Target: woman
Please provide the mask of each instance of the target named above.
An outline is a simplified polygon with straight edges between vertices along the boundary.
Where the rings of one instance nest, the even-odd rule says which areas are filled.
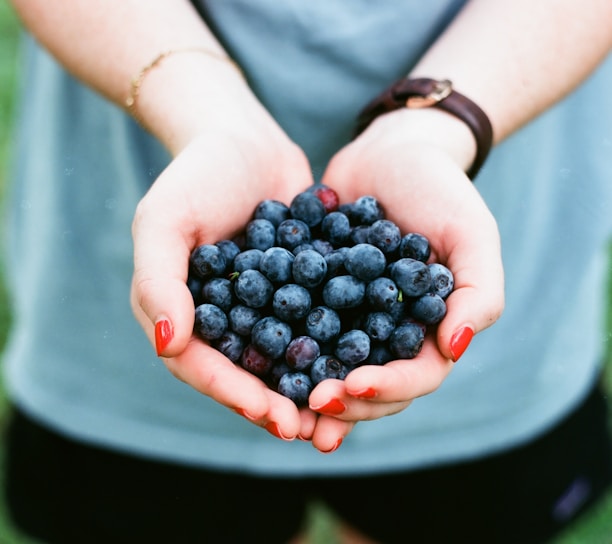
[[[602,324],[607,241],[611,230],[609,103],[600,98],[612,75],[610,59],[612,7],[601,1],[507,2],[368,3],[186,2],[12,1],[34,38],[26,43],[25,83],[16,162],[11,254],[16,317],[5,363],[8,387],[17,412],[10,432],[8,497],[15,521],[28,532],[51,542],[251,541],[284,542],[300,535],[305,505],[311,497],[322,499],[341,516],[345,541],[378,541],[543,542],[599,497],[610,481],[610,453],[602,394],[597,384],[603,357]],[[447,264],[457,280],[445,318],[416,359],[357,369],[344,380],[320,383],[301,410],[202,342],[192,341],[193,303],[185,283],[189,252],[196,246],[233,236],[243,227],[258,202],[270,197],[287,203],[315,180],[334,188],[344,203],[366,194],[376,196],[403,231],[420,231],[430,239],[435,259]],[[368,102],[404,76],[431,79],[468,100],[468,112],[448,113],[435,98],[424,108],[384,106],[354,140],[357,115]],[[473,182],[467,175],[488,153],[487,122],[495,148]]]

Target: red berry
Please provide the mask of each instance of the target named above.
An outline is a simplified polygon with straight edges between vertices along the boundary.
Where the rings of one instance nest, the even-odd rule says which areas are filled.
[[[326,213],[329,213],[338,209],[339,205],[339,198],[336,192],[331,188],[324,185],[318,185],[313,189],[313,193],[320,199],[324,206]]]

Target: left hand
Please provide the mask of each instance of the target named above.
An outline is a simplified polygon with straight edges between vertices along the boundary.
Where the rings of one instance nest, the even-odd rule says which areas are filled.
[[[306,416],[312,431],[311,438],[315,447],[322,449],[341,440],[358,421],[375,419],[403,411],[416,398],[435,391],[447,376],[474,334],[493,324],[502,313],[504,302],[504,285],[499,236],[495,220],[473,184],[464,173],[465,166],[458,158],[468,156],[469,152],[461,154],[455,140],[451,145],[434,143],[437,132],[428,131],[429,126],[449,123],[447,134],[452,133],[455,118],[418,115],[415,119],[425,119],[425,127],[406,123],[404,119],[410,112],[398,112],[378,118],[362,135],[339,152],[330,164],[321,182],[336,190],[344,203],[366,194],[375,196],[384,207],[387,218],[396,222],[403,232],[419,232],[429,239],[433,251],[430,260],[443,263],[453,271],[456,287],[447,300],[447,314],[439,325],[428,333],[421,353],[415,359],[394,361],[382,366],[363,366],[352,371],[344,381],[326,380],[314,389],[310,397],[310,409],[322,415],[315,421],[310,415]],[[474,144],[468,140],[466,150]]]

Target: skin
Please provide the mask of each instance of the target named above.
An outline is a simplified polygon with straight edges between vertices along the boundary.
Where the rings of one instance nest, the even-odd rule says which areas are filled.
[[[475,156],[475,142],[468,128],[459,120],[436,109],[398,111],[379,117],[361,136],[338,151],[321,180],[336,190],[344,203],[364,194],[374,194],[403,231],[418,230],[430,239],[435,259],[445,263],[455,273],[455,290],[448,300],[448,312],[435,337],[430,335],[417,359],[354,370],[344,382],[330,380],[318,385],[310,396],[310,406],[300,410],[210,347],[192,337],[193,303],[185,284],[189,252],[197,245],[231,237],[245,224],[256,204],[266,197],[289,203],[292,197],[313,182],[307,159],[258,101],[233,65],[202,53],[181,53],[168,57],[144,77],[136,106],[140,122],[167,147],[174,158],[136,208],[132,233],[135,247],[132,304],[135,316],[155,346],[154,326],[161,320],[169,320],[173,337],[160,355],[174,376],[262,427],[276,425],[278,436],[310,440],[321,453],[334,449],[358,421],[375,419],[402,411],[416,398],[436,390],[452,369],[451,336],[466,325],[477,333],[495,323],[504,307],[504,280],[497,224],[465,172]],[[497,144],[572,91],[597,65],[612,48],[612,3],[607,0],[517,0],[507,1],[471,0],[410,73],[413,77],[451,78],[456,89],[482,106],[492,123]],[[223,55],[222,48],[186,0],[65,0],[53,3],[43,0],[13,0],[13,5],[30,31],[78,78],[121,107],[129,95],[131,78],[163,51],[198,46]],[[342,415],[320,415],[317,410],[335,398],[346,406]],[[376,396],[366,399],[359,395],[370,387]]]

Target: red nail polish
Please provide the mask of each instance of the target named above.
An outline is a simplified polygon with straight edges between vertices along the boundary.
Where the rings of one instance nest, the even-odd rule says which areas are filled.
[[[269,432],[276,437],[285,441],[290,441],[294,439],[286,437],[281,433],[279,426],[276,422],[269,422],[265,425],[265,429]]]
[[[338,449],[342,443],[343,442],[343,438],[342,437],[338,439],[338,440],[330,450],[325,451],[321,451],[321,453],[328,454],[332,453]]]
[[[162,319],[155,324],[155,342],[157,355],[160,356],[173,338],[173,332],[172,327],[169,321],[165,319]]]
[[[326,404],[315,410],[315,411],[324,415],[328,415],[333,416],[342,414],[346,410],[346,406],[343,402],[338,399],[334,398]]]
[[[377,394],[377,393],[373,388],[369,387],[352,395],[352,396],[365,399],[369,399],[374,398]]]
[[[471,341],[474,335],[474,330],[468,326],[464,326],[453,334],[450,343],[450,350],[452,355],[452,359],[455,363],[460,358],[467,348]]]

